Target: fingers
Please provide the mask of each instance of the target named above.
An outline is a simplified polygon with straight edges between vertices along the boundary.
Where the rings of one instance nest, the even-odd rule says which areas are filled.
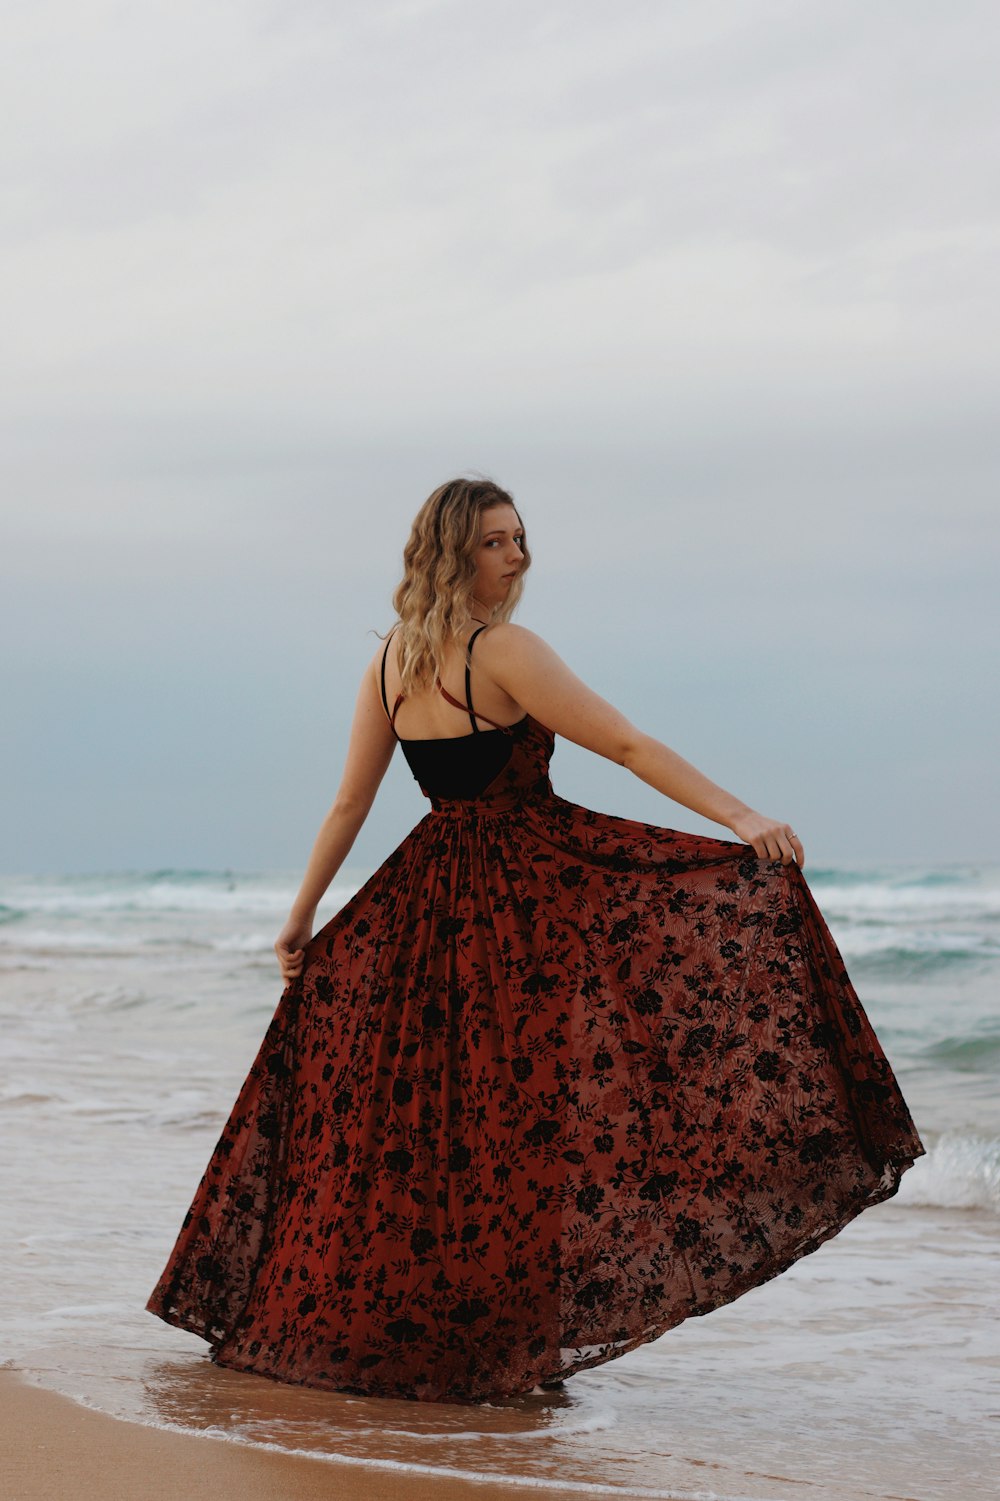
[[[796,834],[790,832],[789,836],[790,842],[795,854],[799,867],[801,868],[805,865],[804,852],[804,848],[800,840]]]
[[[776,843],[778,847],[778,853],[775,858],[779,858],[783,864],[796,862],[801,866],[804,862],[804,849],[797,835],[787,823],[779,826],[776,832]]]
[[[303,966],[304,949],[288,950],[286,946],[276,943],[274,946],[283,979],[287,983],[299,976]]]
[[[776,824],[752,841],[754,850],[761,859],[767,859],[787,865],[796,861],[801,868],[804,864],[804,848],[798,836],[788,824]]]

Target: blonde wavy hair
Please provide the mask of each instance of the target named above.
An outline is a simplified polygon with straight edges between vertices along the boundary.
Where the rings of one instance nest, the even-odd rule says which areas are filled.
[[[431,685],[441,669],[446,643],[460,639],[460,632],[472,612],[477,569],[475,554],[480,542],[480,514],[487,508],[507,503],[514,508],[522,528],[522,562],[505,600],[488,612],[489,623],[508,622],[521,598],[525,573],[531,561],[521,519],[511,496],[491,480],[459,478],[446,482],[433,491],[416,515],[403,553],[404,573],[391,598],[398,622],[381,639],[399,627],[398,658],[402,692],[409,695],[415,688]]]

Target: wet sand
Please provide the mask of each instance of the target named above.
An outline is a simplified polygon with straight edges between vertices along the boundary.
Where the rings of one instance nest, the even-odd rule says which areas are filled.
[[[106,1416],[27,1382],[10,1368],[0,1371],[0,1463],[5,1501],[180,1501],[215,1501],[236,1495],[243,1501],[375,1501],[509,1501],[525,1493],[541,1501],[566,1501],[567,1496],[596,1497],[596,1492],[532,1487],[527,1493],[520,1487],[432,1475],[415,1476],[349,1463],[334,1463],[259,1449],[213,1437],[156,1429]]]

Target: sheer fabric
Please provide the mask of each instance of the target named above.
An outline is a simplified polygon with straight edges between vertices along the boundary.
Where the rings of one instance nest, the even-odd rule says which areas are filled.
[[[202,1335],[216,1364],[315,1387],[422,1400],[481,1401],[549,1384],[611,1359],[762,1284],[829,1239],[868,1206],[895,1194],[902,1174],[926,1149],[800,867],[761,860],[747,844],[686,833],[593,811],[556,795],[548,774],[554,734],[529,715],[514,726],[440,743],[442,777],[425,789],[431,806],[394,852],[309,943],[301,976],[285,988],[146,1308],[169,1323]],[[442,794],[456,746],[474,756],[486,733],[504,744],[505,763],[471,794]]]

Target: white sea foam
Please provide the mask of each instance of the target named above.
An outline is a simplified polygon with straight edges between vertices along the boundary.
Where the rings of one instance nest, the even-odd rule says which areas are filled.
[[[1000,1213],[1000,1139],[948,1132],[927,1143],[928,1150],[902,1178],[897,1195],[898,1202],[904,1205],[929,1206],[957,1209],[982,1209]]]
[[[924,925],[908,925],[880,922],[855,923],[834,934],[844,958],[869,958],[880,955],[921,956],[966,956],[972,958],[1000,958],[1000,932],[977,931],[971,923],[957,930]],[[830,918],[832,932],[835,919]]]
[[[502,1484],[515,1490],[538,1490],[575,1495],[589,1494],[628,1498],[638,1501],[761,1501],[760,1494],[753,1496],[731,1491],[665,1489],[653,1487],[564,1480],[556,1476],[519,1475],[505,1470],[486,1470],[334,1453],[276,1443],[231,1428],[210,1425],[194,1429],[161,1420],[146,1420],[143,1425],[157,1430],[222,1441],[265,1452],[301,1457],[328,1464],[332,1468],[357,1467],[367,1471],[432,1479],[464,1480],[473,1483]],[[106,1409],[92,1401],[86,1391],[63,1392],[79,1405],[102,1413]],[[391,1436],[391,1430],[374,1430],[381,1441]],[[26,1371],[22,1378],[42,1388],[43,1383],[31,1380]],[[482,1444],[483,1434],[466,1435]],[[449,1434],[449,1442],[465,1435]],[[412,1443],[413,1435],[405,1434],[407,1442]]]
[[[875,913],[898,918],[903,917],[925,918],[929,914],[953,915],[958,913],[983,917],[1000,917],[1000,888],[970,884],[951,887],[912,885],[894,885],[887,882],[872,882],[866,885],[847,886],[817,882],[812,886],[814,897],[834,918],[847,918]]]
[[[65,878],[4,877],[0,882],[0,900],[8,910],[8,920],[19,914],[46,913],[59,916],[72,916],[85,913],[199,912],[212,913],[287,913],[299,886],[293,875],[280,882],[260,877],[241,877],[207,873],[196,880],[168,874]],[[341,879],[332,884],[326,898],[335,908],[354,894],[361,882]]]
[[[132,936],[125,933],[103,929],[57,928],[0,928],[0,949],[46,952],[64,950],[69,952],[101,950],[138,952],[141,946]]]

